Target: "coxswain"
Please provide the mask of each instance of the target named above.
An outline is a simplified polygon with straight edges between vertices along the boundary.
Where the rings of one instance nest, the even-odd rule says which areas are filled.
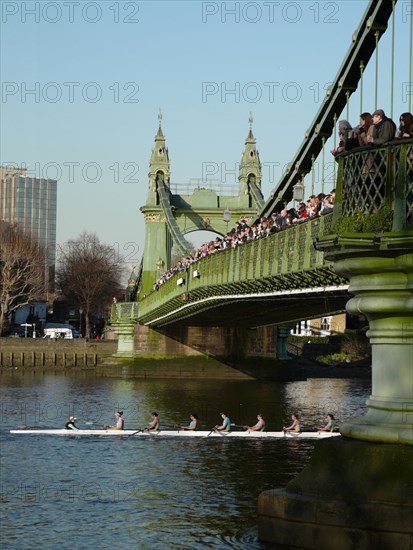
[[[65,429],[76,430],[80,429],[75,425],[75,421],[78,419],[73,416],[70,416],[68,420],[65,424]]]

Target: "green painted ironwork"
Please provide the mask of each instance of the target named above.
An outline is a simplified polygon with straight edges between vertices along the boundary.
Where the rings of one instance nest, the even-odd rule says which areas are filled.
[[[334,114],[342,112],[348,102],[348,98],[356,89],[362,75],[361,64],[365,67],[374,53],[378,42],[387,29],[387,23],[397,2],[389,0],[376,0],[368,5],[358,28],[354,34],[352,43],[324,100],[305,135],[304,139],[290,165],[279,181],[265,205],[262,214],[267,216],[279,208],[282,203],[288,203],[292,198],[293,186],[311,171],[312,161],[312,155],[317,156],[323,149],[323,140],[331,136],[334,128]]]
[[[330,265],[324,262],[323,254],[315,250],[312,245],[313,238],[330,233],[333,214],[327,215],[298,224],[262,239],[246,243],[233,249],[224,250],[206,257],[189,266],[188,270],[179,272],[156,290],[152,290],[148,295],[140,297],[138,316],[139,322],[154,325],[162,325],[198,312],[213,305],[214,301],[221,302],[226,298],[233,301],[246,295],[261,293],[266,294],[288,292],[324,287],[345,287],[347,281],[333,272]],[[219,314],[214,324],[220,325]],[[193,275],[199,273],[198,277]]]
[[[261,165],[255,139],[252,130],[252,116],[250,116],[250,126],[239,168],[239,185],[228,191],[228,186],[216,185],[206,180],[195,185],[187,184],[171,184],[171,178],[169,155],[160,120],[150,161],[149,186],[146,205],[140,208],[145,217],[146,227],[141,289],[146,295],[162,273],[175,264],[177,260],[193,252],[193,247],[187,239],[191,232],[199,230],[207,230],[223,235],[227,233],[229,220],[223,214],[228,214],[231,218],[231,227],[240,219],[245,218],[250,221],[255,218],[263,207],[264,201],[261,189]]]
[[[387,205],[393,212],[393,231],[413,228],[413,140],[398,141],[375,149],[367,147],[343,156],[340,162],[342,166],[342,176],[339,180],[341,184],[337,186],[336,198],[335,221],[342,217],[350,217],[361,213],[368,215],[376,214],[380,209]]]
[[[382,147],[359,150],[342,156],[339,161],[335,208],[332,213],[297,224],[264,238],[208,256],[192,264],[187,271],[179,272],[155,291],[151,288],[139,294],[139,304],[113,304],[112,319],[132,319],[155,326],[178,321],[226,300],[237,301],[248,295],[278,295],[323,287],[334,293],[339,286],[343,290],[348,280],[334,272],[331,261],[326,261],[322,252],[312,245],[324,236],[333,234],[343,219],[355,220],[359,214],[367,217],[380,216],[381,208],[386,207],[390,213],[393,232],[411,230],[413,225],[413,141],[403,140]],[[336,311],[336,302],[331,302],[331,311]],[[215,326],[220,324],[219,312],[215,320]],[[308,308],[303,316],[312,316]],[[177,284],[180,278],[183,284]],[[372,232],[371,239],[376,238]]]

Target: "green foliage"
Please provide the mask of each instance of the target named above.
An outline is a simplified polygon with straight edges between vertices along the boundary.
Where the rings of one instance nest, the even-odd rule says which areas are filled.
[[[361,331],[355,330],[353,331],[347,330],[343,336],[340,349],[342,353],[346,353],[350,355],[354,358],[362,358],[366,357],[371,356],[371,345],[366,335],[366,331]]]
[[[391,207],[385,204],[376,214],[365,214],[361,212],[357,212],[351,216],[344,216],[334,225],[332,232],[338,235],[342,235],[348,233],[369,233],[388,232],[392,230],[393,218],[393,211]]]
[[[317,361],[324,364],[330,365],[338,363],[349,363],[354,359],[351,354],[343,353],[335,353],[331,354],[325,355],[315,357]]]
[[[299,336],[292,335],[288,336],[288,342],[294,344],[304,344],[308,343],[315,344],[327,344],[331,343],[331,337],[325,336],[326,337],[320,336]]]

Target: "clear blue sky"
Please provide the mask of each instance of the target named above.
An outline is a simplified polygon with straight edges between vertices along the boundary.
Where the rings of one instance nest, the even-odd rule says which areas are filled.
[[[131,264],[136,264],[143,250],[145,222],[138,208],[146,202],[148,164],[158,123],[157,116],[160,107],[171,161],[172,182],[184,183],[193,178],[201,178],[215,166],[220,169],[212,178],[231,184],[236,182],[235,168],[240,159],[248,129],[249,112],[253,111],[253,127],[263,165],[263,191],[266,199],[277,183],[282,168],[294,155],[325,94],[324,86],[334,78],[367,5],[366,0],[281,2],[111,1],[90,2],[81,0],[65,2],[29,1],[2,1],[1,67],[2,91],[1,116],[1,162],[28,166],[37,176],[59,177],[57,242],[62,243],[85,230],[97,232],[102,241],[118,246]],[[397,10],[397,56],[394,118],[407,109],[402,87],[408,75],[409,2],[400,1]],[[379,105],[389,112],[389,35],[382,38]],[[368,67],[364,92],[366,110],[374,110],[373,84],[367,80],[375,69]],[[350,101],[350,122],[358,123],[359,98]]]

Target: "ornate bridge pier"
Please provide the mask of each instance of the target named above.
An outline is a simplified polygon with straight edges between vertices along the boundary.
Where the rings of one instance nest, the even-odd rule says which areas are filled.
[[[376,150],[375,159],[383,161],[379,172],[365,175],[362,168],[371,152],[353,153],[342,159],[342,179],[337,188],[337,199],[341,204],[343,218],[333,229],[337,233],[318,240],[316,247],[334,262],[334,270],[350,279],[349,292],[355,296],[346,305],[350,313],[363,313],[369,321],[368,335],[372,344],[372,394],[367,403],[368,411],[365,416],[353,419],[341,426],[342,438],[317,445],[309,464],[287,487],[261,493],[259,500],[259,538],[291,547],[332,549],[411,548],[413,538],[413,230],[413,143],[398,143]],[[370,232],[360,230],[363,224]]]

